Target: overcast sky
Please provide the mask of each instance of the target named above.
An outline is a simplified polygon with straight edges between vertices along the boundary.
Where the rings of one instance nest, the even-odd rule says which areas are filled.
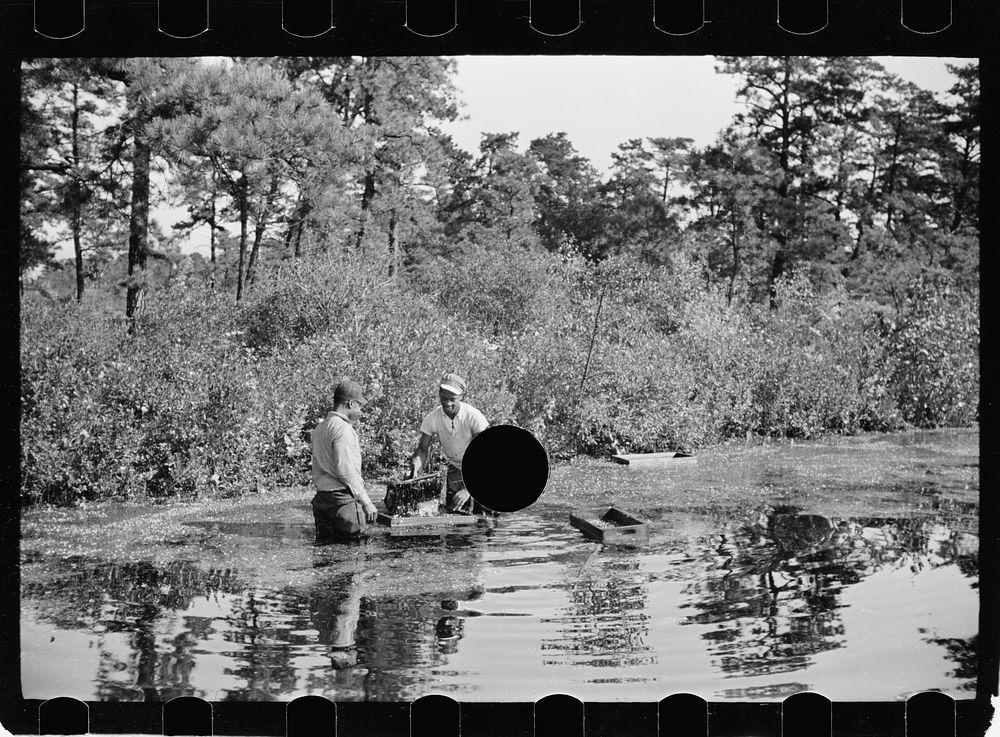
[[[659,136],[692,138],[699,145],[709,144],[738,110],[735,76],[715,73],[715,57],[530,56],[514,57],[488,56],[459,56],[456,81],[467,119],[442,126],[462,149],[476,153],[482,133],[518,132],[521,151],[535,138],[564,130],[576,149],[604,173],[611,164],[611,153],[627,139]],[[927,89],[944,92],[953,84],[945,63],[960,64],[968,60],[907,57],[878,57],[888,70]]]

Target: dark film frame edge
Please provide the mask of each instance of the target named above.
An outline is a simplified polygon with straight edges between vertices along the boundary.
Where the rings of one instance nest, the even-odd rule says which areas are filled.
[[[581,4],[581,26],[557,39],[530,30],[527,0],[490,0],[468,10],[469,0],[458,3],[458,26],[444,37],[422,38],[405,29],[403,0],[335,0],[335,27],[320,38],[303,38],[281,32],[280,3],[210,0],[210,30],[193,38],[179,39],[157,32],[156,3],[126,6],[113,0],[88,0],[84,32],[60,40],[34,32],[32,3],[0,3],[0,95],[11,103],[0,109],[0,165],[4,166],[1,232],[16,243],[18,204],[16,188],[19,67],[21,59],[36,56],[279,54],[342,53],[462,55],[470,53],[571,54],[600,53],[639,54],[883,54],[980,57],[983,86],[983,130],[984,172],[981,202],[996,201],[996,181],[999,57],[990,50],[988,29],[999,27],[1000,11],[969,0],[953,1],[953,25],[937,34],[918,34],[901,27],[899,1],[867,4],[875,19],[857,15],[858,2],[831,0],[829,26],[805,38],[784,32],[777,26],[776,3],[755,0],[738,10],[717,0],[705,0],[706,26],[684,37],[671,37],[653,27],[653,2],[590,0]],[[983,735],[990,715],[988,693],[996,693],[1000,646],[1000,499],[980,492],[980,614],[978,690],[975,698],[954,701],[957,735]],[[19,501],[9,492],[0,500],[0,542],[3,558],[0,577],[0,723],[14,734],[38,733],[40,700],[23,700],[20,687],[18,538]],[[213,721],[216,734],[279,734],[287,702],[245,704],[213,703]],[[96,734],[112,730],[160,733],[161,705],[87,702],[90,727]],[[497,715],[504,715],[516,734],[529,734],[534,704],[472,703],[460,705],[461,731],[468,735],[493,734]],[[645,703],[598,703],[583,712],[582,733],[629,734],[628,725],[652,706]],[[7,319],[3,328],[9,348],[2,375],[5,389],[7,448],[16,447],[19,398],[16,319]],[[981,389],[981,478],[995,479],[998,456],[994,389],[988,384]],[[384,734],[401,734],[403,704],[337,705],[342,734],[351,734],[352,711],[359,711],[360,724],[383,719]],[[839,735],[838,722],[849,714],[864,714],[891,734],[902,734],[902,725],[881,724],[905,710],[904,702],[832,703],[833,733]],[[2,296],[9,317],[18,316],[16,249],[8,248]],[[982,207],[982,242],[992,242],[997,234],[996,212]],[[732,719],[745,706],[709,701],[709,711]],[[17,462],[0,464],[8,490],[20,484]],[[983,369],[995,336],[988,319],[983,326]],[[981,251],[981,274],[994,275],[996,257],[987,249]],[[994,313],[994,297],[985,289],[980,312]],[[771,714],[763,720],[771,723],[780,702],[757,710]],[[570,702],[553,700],[551,717]],[[564,718],[580,718],[572,707]]]

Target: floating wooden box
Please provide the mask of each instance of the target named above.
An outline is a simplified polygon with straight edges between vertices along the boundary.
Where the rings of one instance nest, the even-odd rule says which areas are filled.
[[[616,507],[578,511],[570,514],[570,524],[589,536],[605,544],[618,544],[635,545],[648,543],[649,537],[648,524],[635,516]]]
[[[673,465],[692,464],[697,462],[696,456],[687,453],[679,452],[668,452],[664,453],[632,454],[617,454],[610,457],[617,463],[628,465],[636,464],[643,465]]]
[[[378,523],[391,527],[452,526],[474,525],[478,524],[479,516],[454,514],[442,514],[435,516],[414,516],[392,515],[379,512],[378,517]]]

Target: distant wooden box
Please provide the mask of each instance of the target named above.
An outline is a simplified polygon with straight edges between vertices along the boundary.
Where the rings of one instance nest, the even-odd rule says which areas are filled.
[[[570,514],[570,524],[589,536],[605,544],[617,544],[636,545],[648,543],[649,537],[648,523],[623,510],[613,507],[578,511]]]
[[[630,454],[617,454],[611,456],[612,460],[618,463],[628,465],[680,465],[693,464],[697,462],[696,456],[687,453],[679,452],[666,452],[664,453]]]

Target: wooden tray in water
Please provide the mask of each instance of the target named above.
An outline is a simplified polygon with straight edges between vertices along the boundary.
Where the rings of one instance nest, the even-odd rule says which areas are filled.
[[[648,543],[649,537],[648,523],[625,511],[614,507],[578,511],[570,514],[570,524],[589,536],[605,544],[618,544],[635,545]]]
[[[384,525],[393,528],[446,527],[476,526],[479,522],[479,516],[470,515],[450,514],[446,513],[434,516],[413,516],[395,515],[379,512],[377,520],[378,524]]]
[[[679,452],[666,452],[664,453],[628,454],[620,454],[612,455],[611,459],[618,463],[628,465],[684,465],[698,462],[696,456],[687,453]]]

